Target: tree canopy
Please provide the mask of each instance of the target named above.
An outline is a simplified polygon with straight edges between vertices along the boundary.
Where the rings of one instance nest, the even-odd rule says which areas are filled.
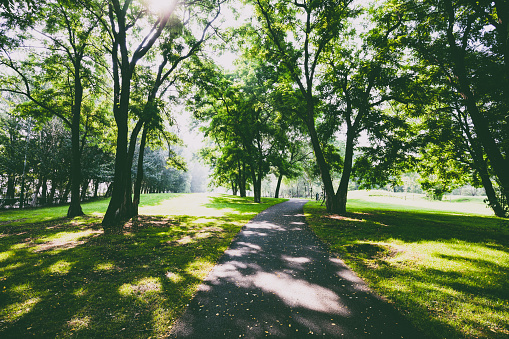
[[[437,199],[464,183],[484,188],[488,202],[498,217],[509,213],[509,32],[509,8],[506,1],[385,0],[372,5],[346,0],[247,0],[228,9],[226,0],[175,1],[163,8],[144,0],[55,0],[14,2],[9,0],[0,2],[0,71],[1,85],[0,182],[4,206],[69,202],[68,217],[82,214],[80,202],[103,191],[112,197],[102,223],[107,232],[120,232],[125,222],[137,214],[141,192],[188,190],[191,180],[186,171],[174,117],[176,108],[189,110],[209,142],[199,153],[212,169],[212,183],[244,196],[252,189],[256,203],[262,201],[262,181],[273,174],[276,182],[274,195],[278,197],[282,180],[319,176],[328,212],[346,214],[348,190],[352,181],[364,188],[402,184],[403,176],[412,177],[418,172],[421,188]],[[243,12],[240,7],[249,9],[244,22],[228,27],[226,12]],[[219,65],[217,53],[237,54],[236,63],[226,70]]]

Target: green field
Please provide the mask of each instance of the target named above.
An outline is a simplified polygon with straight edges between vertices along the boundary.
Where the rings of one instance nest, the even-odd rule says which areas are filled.
[[[244,224],[262,210],[284,200],[280,199],[263,199],[262,204],[254,204],[251,199],[220,195],[210,196],[203,194],[154,194],[142,196],[139,218],[127,226],[123,235],[104,235],[100,227],[100,217],[107,208],[107,199],[82,205],[87,216],[73,219],[62,218],[68,207],[43,208],[21,211],[13,210],[0,212],[0,338],[55,337],[108,338],[112,337],[127,338],[164,337],[199,285]]]
[[[455,201],[419,203],[417,198],[404,200],[401,196],[381,197],[365,192],[355,192],[347,205],[348,216],[327,215],[323,206],[315,202],[308,203],[305,207],[306,218],[316,234],[330,246],[331,251],[339,256],[362,277],[379,294],[390,302],[431,338],[509,338],[509,220],[492,217],[480,199],[460,197]],[[463,213],[464,209],[475,213]]]
[[[82,204],[87,216],[73,219],[64,218],[66,206],[19,211],[9,210],[0,212],[0,338],[46,337],[121,337],[136,338],[165,337],[198,286],[244,224],[263,209],[283,200],[264,199],[263,204],[255,204],[249,199],[223,195],[187,194],[151,194],[142,197],[141,216],[127,225],[123,235],[103,235],[99,219],[106,209],[108,201],[103,200]],[[480,198],[460,197],[443,202],[430,202],[422,198],[375,192],[352,192],[347,216],[327,215],[321,205],[312,201],[305,206],[306,218],[316,233],[379,294],[388,300],[431,338],[507,338],[509,334],[509,282],[509,221],[492,217]],[[464,210],[476,212],[467,215]]]

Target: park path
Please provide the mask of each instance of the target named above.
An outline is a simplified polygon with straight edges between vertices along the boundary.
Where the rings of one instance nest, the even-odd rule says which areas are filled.
[[[307,226],[302,210],[305,200],[292,200],[273,206],[262,212],[246,225],[201,286],[184,314],[172,329],[171,338],[261,338],[268,337],[295,338],[316,336],[332,338],[423,338],[399,313],[389,305],[377,298],[355,274],[343,264],[341,260],[331,256],[324,245]]]

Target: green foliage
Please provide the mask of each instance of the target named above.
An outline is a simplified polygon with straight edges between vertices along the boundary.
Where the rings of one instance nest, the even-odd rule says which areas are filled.
[[[143,167],[144,166],[142,186],[142,191],[153,192],[173,192],[178,193],[190,191],[189,175],[185,172],[187,169],[184,162],[181,157],[175,153],[168,157],[168,153],[161,149],[153,149],[147,148],[145,151]],[[133,170],[133,174],[136,175],[138,168],[134,166]]]

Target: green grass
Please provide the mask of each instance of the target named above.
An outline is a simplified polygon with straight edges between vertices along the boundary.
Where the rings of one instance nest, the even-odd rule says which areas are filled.
[[[509,221],[494,217],[431,209],[421,209],[415,206],[405,206],[403,201],[397,205],[356,199],[352,199],[347,206],[348,216],[328,215],[319,203],[311,202],[304,207],[308,222],[318,236],[322,239],[379,294],[393,304],[430,338],[508,338],[509,331]]]
[[[260,211],[283,200],[263,199],[262,204],[253,204],[251,199],[228,196],[178,195],[142,195],[141,216],[126,226],[126,232],[121,235],[103,235],[100,226],[100,217],[106,209],[108,201],[104,200],[82,205],[88,216],[72,219],[62,218],[68,208],[63,207],[0,212],[0,338],[23,338],[27,337],[134,338],[165,337],[202,281],[243,225]],[[170,208],[178,208],[178,215],[169,215]]]

